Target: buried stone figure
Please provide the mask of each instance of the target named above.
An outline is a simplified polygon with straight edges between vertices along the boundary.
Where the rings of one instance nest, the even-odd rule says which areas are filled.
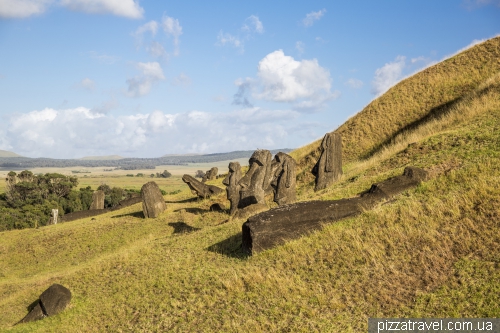
[[[271,178],[271,163],[272,155],[269,150],[256,150],[249,160],[249,169],[245,175],[238,183],[241,187],[240,194],[240,199],[238,208],[244,208],[253,204],[261,204],[265,205],[265,190],[269,187]]]
[[[213,195],[217,195],[223,191],[222,189],[216,186],[212,185],[207,185],[197,180],[193,177],[189,175],[185,174],[184,176],[183,174],[182,180],[188,185],[192,192],[194,194],[201,198],[207,198]]]
[[[241,171],[241,167],[239,162],[230,162],[228,167],[229,171],[228,174],[222,183],[226,186],[227,199],[230,201],[230,216],[232,216],[236,213],[240,199],[240,193],[241,187],[238,183],[242,176]]]
[[[339,180],[342,174],[342,161],[341,157],[342,151],[342,139],[340,134],[334,133],[327,133],[323,139],[320,147],[321,151],[321,155],[318,161],[312,170],[312,172],[316,177],[316,185],[314,190],[317,191],[328,187],[334,182]]]
[[[296,200],[296,162],[292,157],[284,153],[280,152],[275,155],[271,165],[272,175],[271,187],[272,186],[274,190],[274,200],[279,206],[294,203]]]

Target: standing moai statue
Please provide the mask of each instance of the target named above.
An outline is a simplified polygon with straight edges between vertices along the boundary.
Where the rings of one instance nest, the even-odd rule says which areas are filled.
[[[271,172],[271,163],[272,155],[269,150],[256,150],[249,160],[249,169],[245,175],[238,183],[241,187],[240,192],[240,199],[238,208],[244,208],[253,204],[260,204],[265,205],[265,190],[270,186]]]
[[[212,180],[216,179],[216,177],[218,173],[218,168],[216,167],[212,167],[211,169],[206,172],[202,179],[202,182],[206,182],[208,180]]]
[[[143,185],[141,189],[141,194],[143,211],[145,218],[155,218],[161,213],[166,210],[166,205],[164,199],[158,186],[155,182],[151,181]]]
[[[274,200],[278,205],[282,205],[294,203],[296,200],[296,162],[292,157],[284,153],[280,152],[275,155],[271,165],[272,175],[271,185],[274,189]]]
[[[57,224],[58,220],[58,209],[52,209],[52,224]]]
[[[90,210],[104,209],[104,203],[105,195],[104,191],[100,190],[96,190],[98,191],[94,191],[92,197],[92,203],[89,209]]]
[[[323,139],[320,147],[321,151],[321,156],[311,172],[316,176],[316,185],[314,190],[317,191],[326,188],[336,181],[339,180],[342,174],[342,139],[340,134],[334,133],[327,133]]]
[[[237,210],[240,199],[240,193],[241,187],[238,183],[242,176],[241,171],[241,167],[239,162],[230,162],[228,166],[229,172],[225,179],[222,182],[226,187],[227,198],[230,202],[230,216],[234,215]]]

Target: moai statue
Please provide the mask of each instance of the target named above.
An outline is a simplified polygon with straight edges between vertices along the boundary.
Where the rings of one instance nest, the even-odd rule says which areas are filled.
[[[212,167],[211,169],[206,172],[202,179],[202,181],[203,183],[207,181],[208,180],[212,180],[216,179],[216,177],[218,173],[218,168],[216,167]]]
[[[222,182],[226,187],[227,198],[230,202],[230,216],[233,216],[237,210],[240,199],[240,193],[241,187],[238,183],[242,177],[241,172],[241,167],[239,162],[230,162],[228,167],[229,171],[228,175],[226,177]]]
[[[58,220],[58,209],[52,209],[52,224],[57,224]]]
[[[271,163],[272,155],[269,150],[256,150],[249,160],[249,169],[245,175],[238,183],[241,187],[240,192],[240,200],[237,208],[244,208],[253,204],[261,204],[265,205],[265,190],[270,186],[271,172]]]
[[[292,157],[284,153],[280,152],[275,155],[271,165],[272,175],[271,185],[274,189],[274,200],[279,206],[293,203],[296,201],[296,162]]]
[[[143,211],[145,218],[155,218],[167,208],[164,199],[158,186],[155,182],[151,181],[143,185],[141,189],[141,194]]]
[[[92,197],[92,203],[89,209],[89,210],[104,209],[104,205],[105,195],[104,191],[100,190],[96,190],[98,191],[94,191]]]
[[[324,137],[321,146],[321,156],[311,172],[316,176],[316,182],[315,191],[317,191],[326,188],[336,181],[339,180],[342,174],[342,161],[341,157],[342,153],[342,139],[340,134],[334,133],[327,133]]]
[[[192,192],[194,194],[201,198],[207,198],[213,195],[217,195],[223,191],[222,189],[216,186],[212,185],[207,185],[197,180],[193,177],[189,175],[185,174],[184,176],[183,174],[182,180],[188,185]]]

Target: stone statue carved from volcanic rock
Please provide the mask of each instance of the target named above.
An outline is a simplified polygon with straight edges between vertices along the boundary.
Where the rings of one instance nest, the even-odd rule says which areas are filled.
[[[339,180],[342,174],[342,161],[341,157],[342,153],[342,139],[340,134],[334,133],[327,133],[324,137],[321,144],[321,156],[311,172],[316,176],[316,182],[315,191],[317,191],[326,188],[336,181]]]
[[[241,167],[239,162],[230,162],[228,167],[229,171],[228,174],[222,183],[226,186],[227,199],[230,201],[230,214],[231,216],[235,214],[237,210],[240,199],[240,193],[241,187],[238,183],[242,176],[241,171]]]
[[[271,185],[274,189],[274,200],[279,206],[293,203],[296,201],[296,162],[292,157],[284,153],[280,152],[275,155],[271,165],[272,175]]]
[[[156,218],[161,213],[166,210],[166,205],[164,199],[158,186],[155,182],[151,181],[143,185],[141,189],[141,194],[143,211],[145,218]]]
[[[94,191],[92,195],[92,203],[89,209],[89,210],[100,209],[104,209],[104,207],[105,193],[101,190],[96,190],[98,191]]]
[[[202,179],[202,181],[203,183],[207,181],[208,180],[212,180],[216,179],[216,177],[218,173],[218,168],[216,167],[212,167],[211,169],[206,172]]]
[[[70,290],[63,286],[58,284],[53,284],[46,290],[41,294],[37,303],[31,310],[19,323],[23,323],[30,322],[42,319],[48,316],[52,316],[57,314],[65,309],[70,302],[72,295]]]
[[[216,186],[212,185],[207,185],[197,180],[193,177],[189,175],[185,174],[184,176],[183,174],[182,180],[188,185],[191,190],[193,194],[197,195],[202,198],[206,198],[220,193],[224,190]]]
[[[244,208],[253,204],[261,204],[265,205],[265,190],[270,186],[271,172],[271,163],[272,155],[269,150],[256,150],[249,160],[249,169],[245,175],[238,183],[241,187],[240,194],[240,200],[238,208]]]

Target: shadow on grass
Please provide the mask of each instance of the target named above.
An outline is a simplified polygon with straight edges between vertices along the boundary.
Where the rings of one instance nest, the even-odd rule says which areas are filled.
[[[242,234],[241,232],[228,238],[218,243],[212,245],[205,249],[208,251],[224,255],[233,258],[242,259],[246,259],[249,255],[243,251],[242,246]]]
[[[187,233],[194,232],[194,231],[201,230],[201,228],[197,228],[190,226],[183,222],[172,222],[167,224],[175,229],[174,230],[173,234]]]
[[[199,208],[182,208],[174,211],[174,212],[178,212],[183,210],[189,213],[198,215],[204,213],[208,212],[210,211]]]
[[[123,214],[110,217],[112,218],[131,217],[140,218],[144,218],[144,215],[142,211],[137,211],[139,212],[127,213],[129,214]]]
[[[193,197],[195,198],[191,198],[178,201],[165,201],[165,203],[183,203],[196,202],[200,199],[197,197]]]

